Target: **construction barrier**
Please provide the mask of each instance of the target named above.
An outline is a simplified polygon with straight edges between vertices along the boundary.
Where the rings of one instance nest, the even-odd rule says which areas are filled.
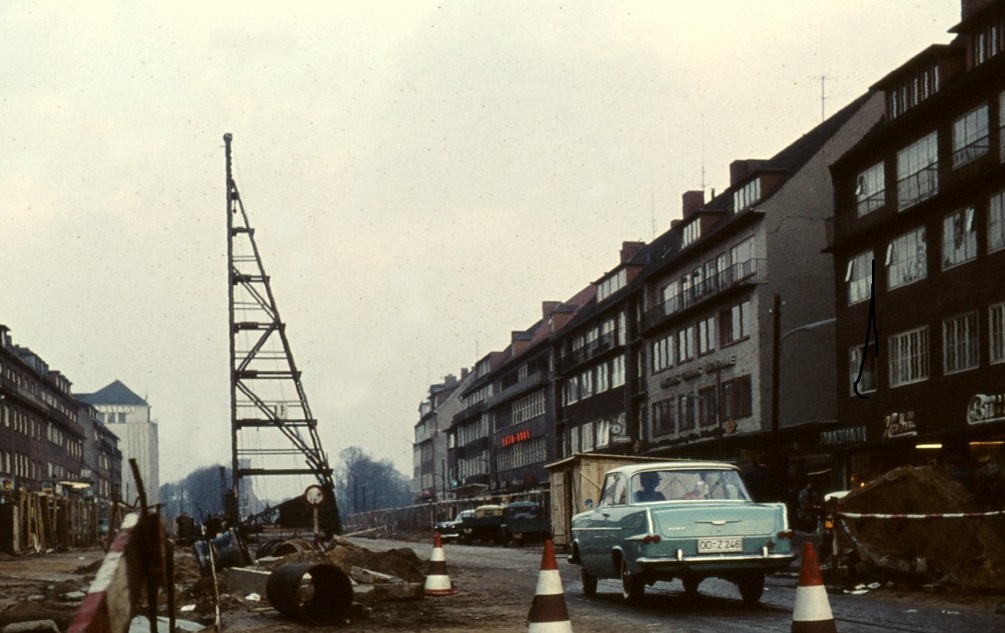
[[[0,550],[13,555],[28,551],[37,553],[55,549],[67,549],[93,546],[107,543],[122,522],[122,509],[119,505],[78,497],[65,497],[46,492],[30,492],[23,489],[4,493],[0,501]]]

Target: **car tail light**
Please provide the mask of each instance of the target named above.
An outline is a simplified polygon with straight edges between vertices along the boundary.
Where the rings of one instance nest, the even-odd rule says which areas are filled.
[[[792,530],[782,530],[777,533],[778,538],[785,539],[792,539],[796,533]]]
[[[658,543],[662,540],[659,534],[653,535],[647,535],[643,538],[643,542],[648,544],[649,543]]]

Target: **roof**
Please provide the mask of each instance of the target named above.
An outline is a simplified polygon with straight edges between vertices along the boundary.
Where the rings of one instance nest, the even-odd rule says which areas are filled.
[[[631,474],[642,471],[667,470],[705,470],[709,469],[718,470],[740,470],[737,466],[731,463],[715,461],[682,460],[665,461],[637,464],[633,464],[622,466],[608,470],[608,474],[612,472],[619,472]]]
[[[149,406],[149,404],[119,380],[117,380],[98,391],[90,394],[83,394],[76,396],[82,401],[94,405],[116,405]]]

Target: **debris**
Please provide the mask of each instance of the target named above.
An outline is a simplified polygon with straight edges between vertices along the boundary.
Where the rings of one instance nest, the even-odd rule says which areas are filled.
[[[59,633],[59,629],[53,620],[48,619],[42,620],[28,621],[8,624],[2,628],[2,633]]]

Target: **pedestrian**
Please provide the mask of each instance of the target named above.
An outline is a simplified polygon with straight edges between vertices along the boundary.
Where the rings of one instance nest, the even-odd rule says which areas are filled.
[[[814,488],[812,482],[807,482],[804,487],[800,490],[798,497],[798,505],[797,516],[801,529],[805,531],[811,531],[815,528],[816,518],[816,510],[819,500],[817,493]]]
[[[747,474],[744,479],[752,500],[759,503],[780,501],[776,478],[775,473],[770,464],[769,455],[763,454],[758,457],[757,464]]]

